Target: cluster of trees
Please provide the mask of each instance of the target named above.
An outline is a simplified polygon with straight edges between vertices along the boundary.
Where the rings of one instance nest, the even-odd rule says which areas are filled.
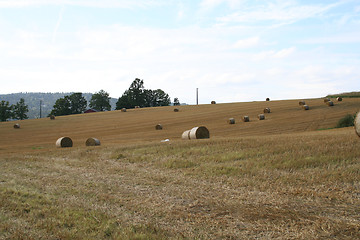
[[[10,105],[8,101],[2,100],[0,103],[0,120],[1,122],[6,121],[9,119],[15,119],[20,120],[27,119],[28,117],[26,113],[29,111],[24,99],[22,98],[21,97],[20,101],[13,105]]]
[[[137,78],[131,83],[131,85],[116,102],[116,111],[125,108],[131,109],[137,106],[142,107],[168,106],[171,102],[169,95],[160,89],[153,90],[144,88],[144,81]],[[88,106],[88,102],[85,98],[90,96],[85,96],[81,93],[77,92],[58,98],[55,102],[49,115],[59,116],[66,115],[83,113]],[[0,108],[0,121],[6,121],[10,119],[27,119],[28,117],[26,113],[29,111],[28,107],[25,103],[25,101],[22,97],[19,102],[14,105],[10,105],[8,101],[1,101]],[[99,111],[111,111],[111,106],[109,94],[103,90],[101,90],[92,95],[89,101],[89,107]],[[174,98],[174,105],[180,105],[178,98]]]
[[[166,106],[170,105],[171,101],[170,100],[169,95],[160,89],[153,90],[144,88],[144,81],[136,78],[129,87],[118,100],[116,104],[116,109],[118,110],[124,108],[135,108],[135,106],[144,107]]]
[[[86,98],[79,92],[64,96],[63,98],[59,98],[55,103],[51,112],[50,115],[60,116],[64,115],[77,114],[83,113],[86,109],[88,104]],[[92,95],[89,105],[90,107],[100,111],[111,110],[110,99],[109,94],[103,90],[100,91]]]
[[[167,106],[171,103],[169,95],[160,89],[153,90],[144,88],[144,81],[137,78],[131,83],[129,88],[123,94],[116,103],[116,110],[119,110],[123,108],[127,108],[129,109],[137,107],[135,106],[144,107]],[[87,101],[82,95],[82,93],[73,93],[73,94],[60,98],[56,101],[52,111],[51,111],[50,115],[58,116],[63,115],[78,114],[84,112],[87,106]],[[100,91],[92,95],[89,105],[92,108],[98,111],[111,111],[110,99],[109,94],[103,90]],[[180,105],[179,99],[175,98],[174,101],[174,105]]]

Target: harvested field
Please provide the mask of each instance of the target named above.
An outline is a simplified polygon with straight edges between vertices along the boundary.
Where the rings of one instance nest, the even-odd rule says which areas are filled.
[[[353,127],[339,129],[319,130],[333,128],[339,120],[347,114],[353,114],[359,110],[360,99],[349,98],[330,108],[320,99],[305,99],[311,107],[311,111],[305,111],[296,106],[300,100],[239,103],[191,106],[181,106],[181,111],[175,114],[172,107],[129,109],[125,115],[118,111],[58,117],[52,122],[47,118],[21,121],[21,130],[14,130],[12,122],[0,123],[0,239],[330,239],[360,239],[360,157],[360,140]],[[182,132],[195,126],[207,126],[212,138],[185,141],[181,140]],[[54,141],[60,136],[70,136],[74,143],[72,148],[56,148]],[[226,122],[229,116],[240,117],[245,114],[255,121],[231,125]],[[90,135],[101,139],[101,146],[94,148],[84,146],[84,142]],[[258,121],[259,110],[269,107],[274,111],[267,115],[265,121]],[[160,122],[167,127],[162,131],[154,131],[154,126]]]
[[[70,136],[74,144],[83,146],[86,139],[90,136],[96,136],[101,139],[102,145],[132,144],[142,142],[158,142],[163,139],[180,140],[182,132],[197,125],[205,125],[211,133],[211,139],[215,138],[243,136],[259,136],[265,134],[273,134],[310,131],[335,127],[338,121],[347,114],[353,114],[359,110],[360,98],[350,98],[345,101],[337,102],[336,106],[330,108],[324,104],[323,99],[306,99],[306,103],[311,107],[311,111],[305,111],[297,107],[299,100],[248,102],[240,103],[195,105],[181,106],[181,111],[174,113],[172,106],[166,107],[130,109],[123,115],[121,111],[101,112],[57,117],[55,122],[47,119],[34,119],[21,121],[21,131],[14,131],[12,122],[6,122],[0,123],[0,130],[2,137],[0,141],[0,153],[7,153],[39,150],[38,147],[45,151],[54,148],[54,141],[61,136]],[[271,108],[272,113],[266,116],[266,121],[251,121],[245,125],[230,125],[226,122],[229,116],[241,118],[241,113],[248,115],[252,119],[256,119],[259,113],[258,111],[267,107]],[[153,131],[155,125],[159,123],[166,127],[166,131]]]

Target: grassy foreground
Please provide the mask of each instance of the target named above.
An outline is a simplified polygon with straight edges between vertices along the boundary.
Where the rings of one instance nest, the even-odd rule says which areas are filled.
[[[57,149],[47,152],[8,155],[0,158],[0,239],[221,239],[327,239],[331,238],[348,239],[360,239],[360,141],[351,128],[333,130],[251,137],[184,141],[172,141],[165,143],[142,143],[125,146],[76,147],[69,149]]]

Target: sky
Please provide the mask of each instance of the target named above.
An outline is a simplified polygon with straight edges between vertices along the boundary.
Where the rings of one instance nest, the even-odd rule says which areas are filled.
[[[120,97],[135,78],[144,79],[145,89],[161,89],[170,95],[172,101],[176,96],[182,103],[196,104],[196,88],[199,88],[199,104],[207,104],[213,100],[218,103],[260,101],[268,97],[272,100],[316,98],[329,94],[353,91],[360,91],[360,0],[179,0],[0,0],[0,94],[23,92],[97,92],[102,89],[115,98]]]

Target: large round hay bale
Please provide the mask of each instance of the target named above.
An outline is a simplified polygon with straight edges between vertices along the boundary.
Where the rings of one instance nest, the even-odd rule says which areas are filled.
[[[266,98],[266,101],[270,101],[270,98]]]
[[[14,124],[13,128],[14,126],[14,129],[19,129],[20,128],[20,124],[16,123],[18,124]]]
[[[85,143],[86,146],[100,146],[100,140],[96,138],[95,138],[91,137],[93,138],[88,138]]]
[[[128,110],[126,108],[122,108],[121,111],[122,112],[126,112]]]
[[[301,107],[305,110],[309,110],[309,106],[308,105],[304,105]]]
[[[160,124],[157,124],[155,127],[156,130],[162,130],[163,128],[164,127]]]
[[[190,130],[187,130],[183,132],[182,137],[183,140],[189,140],[190,139],[190,135],[188,134],[190,134]]]
[[[342,101],[342,97],[337,97],[336,100],[338,101]]]
[[[324,98],[324,103],[328,103],[326,102],[330,101],[330,98]]]
[[[264,109],[264,113],[270,113],[270,111],[271,113],[270,108],[269,109],[268,107]]]
[[[54,115],[50,115],[50,120],[55,120],[55,116]]]
[[[306,105],[304,100],[300,101],[299,102],[300,107],[301,106]]]
[[[195,127],[191,129],[189,135],[190,139],[201,139],[210,138],[209,130],[204,126],[199,126],[201,127]]]
[[[211,101],[211,104],[216,104],[216,101]]]
[[[249,121],[249,116],[243,116],[242,119],[243,122],[249,122],[250,120]]]
[[[331,101],[329,101],[325,103],[329,106],[334,106],[334,103]]]
[[[227,122],[229,123],[227,124],[235,124],[235,119],[233,118],[229,118]]]
[[[63,137],[59,138],[56,142],[56,146],[59,147],[71,147],[73,146],[73,142],[72,142],[71,138],[67,137]]]
[[[176,108],[175,107],[174,112],[179,112],[179,110],[180,109]]]
[[[259,114],[258,117],[259,120],[264,120],[265,119],[265,115],[263,114]]]
[[[360,112],[358,112],[355,118],[354,124],[356,133],[360,138]]]

